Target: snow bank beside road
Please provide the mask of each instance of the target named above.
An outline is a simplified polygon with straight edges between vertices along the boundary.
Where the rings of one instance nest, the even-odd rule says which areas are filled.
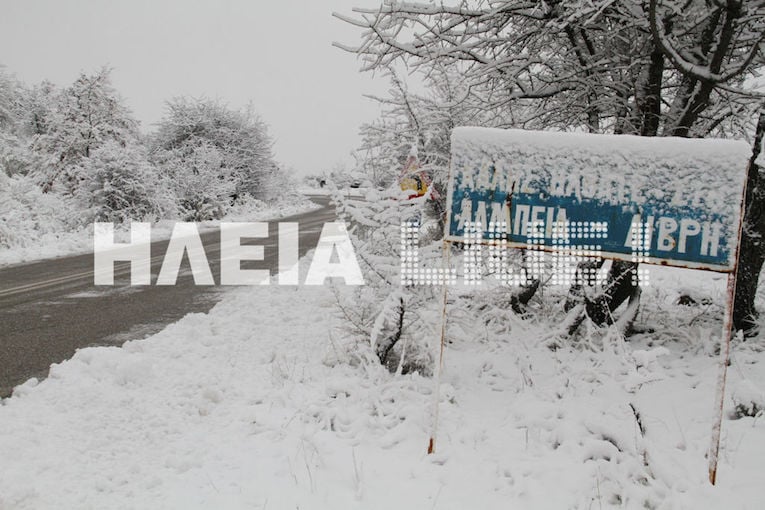
[[[17,242],[12,248],[0,249],[0,267],[15,264],[93,252],[93,230],[92,226],[74,231],[58,231],[53,227],[44,229],[41,235],[39,230],[16,233]],[[286,201],[271,205],[256,201],[245,208],[235,208],[222,220],[199,222],[200,231],[217,228],[221,221],[260,221],[293,215],[319,208],[320,206],[306,198]],[[152,225],[152,239],[155,241],[169,238],[176,220],[162,220]],[[118,242],[129,242],[129,231],[126,225],[122,225],[114,232]],[[10,223],[9,228],[14,227]]]
[[[234,289],[207,314],[191,314],[155,336],[119,347],[82,349],[70,360],[52,368],[49,379],[25,384],[0,406],[0,508],[24,510],[100,508],[161,509],[295,509],[470,509],[636,508],[753,509],[761,507],[765,420],[752,418],[725,421],[718,488],[707,485],[705,456],[711,424],[716,364],[711,330],[693,326],[687,342],[647,336],[630,344],[605,336],[602,352],[539,348],[538,341],[551,327],[531,321],[514,321],[512,330],[499,340],[450,328],[452,342],[446,354],[437,455],[426,456],[432,381],[417,375],[393,376],[377,366],[347,355],[350,339],[341,338],[333,322],[334,296],[328,287],[271,287]],[[765,353],[750,342],[734,349],[730,388],[765,385]],[[645,299],[666,310],[658,289],[646,290]],[[640,413],[646,435],[641,434],[630,404]]]

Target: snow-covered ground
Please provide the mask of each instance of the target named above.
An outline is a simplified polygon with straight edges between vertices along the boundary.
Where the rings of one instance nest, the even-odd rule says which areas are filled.
[[[558,509],[562,508],[759,509],[765,496],[765,418],[725,418],[717,487],[708,485],[705,454],[709,445],[717,364],[713,343],[719,327],[719,305],[684,307],[674,304],[680,285],[720,303],[721,281],[706,277],[701,286],[692,274],[663,269],[645,292],[641,322],[657,329],[626,343],[616,335],[599,335],[596,348],[542,348],[540,341],[552,328],[550,317],[512,321],[506,334],[498,336],[451,326],[442,382],[437,454],[427,455],[433,380],[416,374],[395,376],[362,356],[365,350],[343,334],[336,316],[335,295],[330,287],[251,287],[232,290],[207,314],[192,314],[150,338],[128,342],[122,347],[83,348],[70,360],[53,367],[47,380],[23,384],[0,408],[0,509],[393,509]],[[726,409],[733,409],[733,397],[762,402],[765,385],[765,343],[759,339],[734,345]]]
[[[0,248],[0,267],[20,263],[92,252],[93,246],[93,228],[89,227],[70,232],[59,232],[46,230],[45,234],[30,232],[18,233],[23,240],[11,248]],[[232,210],[223,220],[207,221],[198,223],[199,231],[217,228],[221,221],[259,221],[287,216],[309,211],[321,207],[306,198],[299,200],[292,199],[269,205],[259,202],[254,203],[245,208]],[[152,237],[154,241],[169,238],[176,220],[163,220],[152,224]],[[126,227],[115,231],[115,236],[118,242],[129,242],[129,231]]]

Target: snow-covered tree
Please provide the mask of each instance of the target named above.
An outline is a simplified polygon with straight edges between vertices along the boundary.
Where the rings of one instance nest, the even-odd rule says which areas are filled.
[[[4,67],[0,65],[0,131],[9,131],[17,121],[18,89],[18,84],[14,78],[5,72]]]
[[[362,201],[339,197],[340,209],[352,226],[353,243],[365,272],[365,288],[339,293],[338,304],[352,334],[369,342],[376,357],[391,370],[430,370],[433,351],[428,349],[435,337],[433,325],[439,321],[438,311],[433,309],[434,286],[402,285],[401,264],[401,221],[419,226],[420,233],[418,241],[421,258],[416,267],[438,267],[442,261],[441,237],[445,207],[445,187],[448,174],[451,129],[458,125],[474,123],[496,125],[502,122],[501,112],[483,112],[457,100],[464,92],[458,73],[453,69],[443,68],[423,78],[424,91],[414,93],[393,69],[386,70],[392,84],[386,96],[373,98],[381,107],[382,113],[378,119],[361,127],[362,145],[356,153],[356,171],[385,191],[368,193]],[[425,197],[409,200],[409,194],[401,190],[401,182],[425,172],[431,189]],[[518,295],[507,297],[513,307],[520,309]]]
[[[160,123],[153,140],[153,157],[165,164],[174,157],[195,162],[204,161],[208,167],[205,171],[215,175],[216,181],[224,181],[230,189],[229,202],[244,194],[263,199],[269,198],[270,186],[269,179],[279,170],[272,156],[272,142],[265,124],[250,107],[240,111],[234,110],[217,101],[202,99],[177,98],[168,102],[165,116]],[[173,164],[173,178],[183,179],[183,164]],[[200,165],[192,165],[188,170],[193,175],[199,175]],[[218,204],[225,208],[225,203]]]
[[[21,99],[20,86],[17,81],[0,67],[0,171],[10,176],[22,172],[28,159],[24,149],[24,143],[18,137],[19,123],[19,114]]]
[[[28,174],[43,158],[30,148],[31,142],[30,134],[26,128],[26,119],[29,95],[27,89],[11,75],[0,68],[0,247],[24,246],[47,236],[55,236],[63,232],[74,230],[81,226],[73,201],[55,194],[43,194],[41,187]]]
[[[27,246],[47,237],[53,240],[63,233],[73,231],[84,227],[74,200],[55,193],[43,193],[40,187],[28,176],[17,174],[10,176],[0,170],[0,248],[9,248],[19,246]]]
[[[149,162],[145,148],[136,144],[124,146],[114,141],[108,141],[99,147],[91,151],[89,157],[84,159],[79,172],[83,177],[75,195],[84,205],[89,217],[96,221],[106,221],[120,223],[135,221],[155,220],[162,217],[163,213],[172,211],[174,203],[170,194],[164,192],[169,188],[161,179],[155,167]]]
[[[72,85],[58,92],[43,86],[31,97],[34,101],[28,124],[35,137],[32,148],[45,156],[45,166],[36,172],[44,191],[51,191],[57,184],[62,185],[67,193],[75,194],[85,176],[81,174],[84,159],[89,158],[92,152],[110,142],[125,146],[138,140],[138,125],[110,82],[110,69],[105,68],[92,75],[82,74]]]
[[[52,129],[51,124],[55,118],[54,111],[58,108],[61,90],[52,83],[48,81],[44,81],[40,83],[26,88],[24,107],[24,121],[22,127],[23,133],[31,137],[39,136],[47,133]],[[39,149],[43,144],[38,144]]]
[[[343,161],[337,161],[322,173],[324,178],[335,187],[340,188],[344,188],[350,186],[354,180],[355,169]]]
[[[421,166],[427,167],[437,181],[445,181],[448,173],[450,131],[455,125],[468,120],[461,118],[460,106],[453,103],[454,87],[458,86],[456,77],[448,73],[439,73],[425,78],[426,91],[422,93],[414,93],[393,69],[387,71],[391,85],[386,96],[372,98],[381,106],[382,114],[378,119],[361,127],[362,144],[356,154],[369,176],[382,185],[390,185],[397,178],[413,147],[417,150]]]
[[[419,170],[426,172],[436,189],[427,205],[434,217],[442,217],[445,210],[445,192],[448,176],[451,130],[458,125],[506,126],[512,122],[509,109],[499,109],[489,112],[460,100],[466,95],[467,90],[457,69],[447,66],[438,66],[430,74],[421,77],[420,92],[413,92],[394,69],[386,69],[391,83],[387,96],[371,98],[381,105],[382,112],[380,118],[361,126],[362,144],[356,153],[357,168],[378,186],[397,186],[413,148],[417,152]]]
[[[236,182],[224,169],[224,158],[219,148],[207,140],[198,140],[195,145],[154,151],[152,162],[160,169],[163,179],[168,183],[181,218],[185,221],[201,221],[221,218],[226,212],[236,194]]]
[[[515,126],[636,134],[646,136],[669,135],[679,136],[742,135],[751,124],[761,97],[743,85],[765,65],[764,40],[765,3],[758,0],[625,0],[521,2],[510,0],[461,0],[452,4],[386,1],[378,8],[358,8],[355,17],[335,15],[363,30],[360,46],[339,46],[362,56],[365,70],[374,71],[402,65],[429,75],[446,67],[460,72],[464,93],[455,100],[481,112],[507,111]],[[614,311],[628,296],[636,296],[627,263],[613,263],[607,292],[601,296],[598,305]],[[737,299],[737,328],[750,327],[754,295]],[[742,265],[739,279],[757,277],[760,268]],[[765,204],[749,201],[748,208],[763,208]],[[750,230],[746,234],[764,235]]]
[[[643,134],[707,135],[741,113],[741,108],[753,102],[754,94],[736,87],[765,63],[760,47],[765,6],[757,0],[738,0],[723,2],[707,0],[644,0],[582,2],[563,0],[529,3],[506,0],[462,0],[451,5],[427,3],[386,1],[378,8],[355,9],[359,17],[338,16],[363,29],[362,45],[344,48],[362,55],[367,70],[378,70],[400,63],[427,73],[446,65],[458,65],[466,91],[461,101],[475,101],[475,107],[493,111],[511,104],[531,106],[515,123],[529,126],[575,128]]]

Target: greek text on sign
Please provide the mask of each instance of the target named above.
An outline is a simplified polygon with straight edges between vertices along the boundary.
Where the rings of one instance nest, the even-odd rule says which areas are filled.
[[[452,134],[452,165],[449,186],[447,240],[460,242],[475,224],[484,225],[482,239],[487,242],[496,238],[489,225],[501,225],[509,247],[525,247],[541,238],[546,250],[554,251],[556,225],[567,225],[574,231],[577,225],[604,224],[607,235],[599,236],[597,249],[604,257],[634,261],[636,250],[640,252],[640,261],[729,272],[733,270],[749,154],[749,146],[741,141],[583,134],[477,128],[455,128]]]

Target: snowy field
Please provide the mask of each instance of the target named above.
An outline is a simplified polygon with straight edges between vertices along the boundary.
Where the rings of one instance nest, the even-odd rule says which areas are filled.
[[[332,287],[251,287],[232,290],[207,314],[191,314],[152,337],[129,342],[122,346],[81,349],[71,360],[53,366],[46,381],[28,381],[0,405],[0,509],[461,509],[564,509],[569,508],[762,509],[765,448],[765,420],[762,416],[733,419],[734,400],[764,403],[765,359],[763,339],[735,344],[732,355],[717,487],[708,485],[706,456],[712,424],[717,358],[714,353],[721,311],[718,305],[676,306],[680,290],[721,303],[722,279],[658,268],[653,281],[664,285],[646,288],[639,323],[657,329],[627,342],[607,332],[588,335],[593,348],[541,347],[556,321],[553,310],[527,322],[512,318],[504,335],[450,325],[442,384],[437,454],[425,454],[431,421],[432,380],[417,374],[394,375],[365,357],[365,348],[343,334]],[[454,300],[467,290],[454,287]]]
[[[46,233],[33,232],[16,232],[16,237],[21,240],[11,248],[0,249],[0,267],[46,259],[93,252],[93,231],[92,227],[83,228],[73,232],[59,231],[49,228],[41,229]],[[296,200],[294,198],[268,205],[262,202],[249,203],[247,207],[232,210],[226,217],[221,220],[198,222],[197,225],[200,231],[210,230],[218,227],[221,221],[259,221],[288,216],[316,209],[320,207],[306,198]],[[152,239],[155,241],[169,238],[177,220],[162,220],[152,225]],[[130,233],[126,226],[120,224],[115,231],[116,242],[129,242]]]

